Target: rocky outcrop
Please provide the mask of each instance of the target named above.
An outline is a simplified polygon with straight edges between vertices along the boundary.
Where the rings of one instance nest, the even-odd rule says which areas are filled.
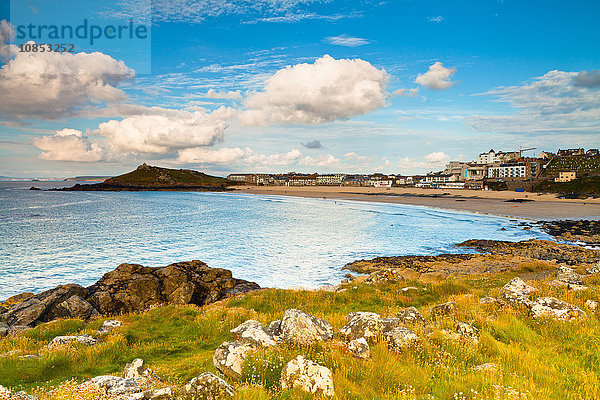
[[[600,303],[598,301],[594,300],[587,300],[585,304],[587,308],[591,310],[592,311],[596,311],[599,307]],[[0,334],[1,336],[1,332]]]
[[[578,285],[583,285],[583,276],[576,273],[573,269],[568,267],[560,266],[556,272],[556,280],[565,284]]]
[[[326,321],[318,318],[296,309],[290,309],[285,312],[278,329],[273,333],[276,338],[283,342],[307,345],[313,344],[317,342],[331,340],[333,337],[333,327]]]
[[[237,341],[233,342],[223,342],[215,351],[213,358],[213,364],[221,373],[230,378],[236,380],[241,378],[246,357],[256,348],[248,343]]]
[[[108,273],[94,285],[89,288],[90,295],[88,300],[101,314],[114,314],[141,311],[153,305],[160,304],[190,304],[203,305],[217,301],[229,295],[247,292],[253,290],[260,289],[257,284],[233,278],[231,272],[227,270],[209,267],[203,262],[195,260],[190,262],[184,262],[172,264],[166,267],[154,268],[133,264],[122,264],[115,270]]]
[[[355,312],[347,314],[347,324],[339,330],[340,334],[346,341],[363,338],[370,343],[374,343],[382,338],[384,334],[399,326],[400,322],[400,318],[384,318],[378,314],[370,312]]]
[[[105,375],[96,377],[84,383],[84,385],[92,385],[103,390],[108,397],[113,398],[117,395],[119,399],[128,400],[166,400],[174,398],[172,388],[154,389],[143,390],[155,380],[152,375],[151,371],[145,367],[143,359],[135,359],[125,367],[121,376]]]
[[[100,334],[99,335],[112,332],[115,329],[122,326],[121,322],[117,320],[106,320],[108,321],[104,321],[102,326],[98,329],[97,334]]]
[[[222,379],[210,372],[206,372],[194,378],[187,383],[181,392],[182,397],[187,400],[221,400],[230,398],[234,396],[234,388]]]
[[[468,339],[474,342],[479,342],[479,330],[472,325],[458,320],[455,324],[455,332],[463,338]]]
[[[530,306],[530,311],[533,318],[549,317],[555,319],[563,321],[577,321],[586,318],[586,313],[579,308],[571,304],[552,297],[540,297]]]
[[[588,274],[596,274],[600,273],[600,262],[599,262],[594,265],[585,269],[585,273]]]
[[[116,396],[129,394],[139,392],[141,388],[140,384],[133,379],[127,379],[120,377],[109,375],[104,375],[93,378],[85,383],[92,385],[105,390],[106,394]]]
[[[99,314],[98,311],[85,300],[88,296],[89,292],[86,288],[73,284],[68,285],[62,285],[29,298],[10,307],[8,311],[0,315],[0,321],[12,326],[35,326],[43,322],[47,322],[59,318],[68,317],[86,319]]]
[[[457,306],[455,302],[450,301],[450,302],[443,303],[435,306],[431,309],[431,314],[432,318],[437,319],[435,318],[445,317],[449,316],[455,313]]]
[[[205,305],[222,299],[228,296],[259,289],[260,287],[255,283],[233,278],[231,271],[209,267],[200,261],[192,261],[173,264],[166,267],[152,268],[134,264],[122,264],[115,270],[108,273],[93,286],[86,288],[75,284],[63,285],[36,295],[25,296],[22,301],[11,301],[17,297],[10,298],[6,303],[13,303],[8,310],[0,313],[0,322],[9,326],[10,330],[16,327],[33,327],[41,323],[61,318],[73,318],[86,320],[101,314],[116,314],[142,311],[153,305],[164,304],[186,304]],[[109,326],[101,328],[103,333],[110,330]]]
[[[539,223],[544,231],[553,236],[569,241],[578,241],[595,244],[600,243],[600,220],[558,220],[556,221],[540,221]]]
[[[326,367],[317,364],[312,361],[307,359],[302,356],[298,356],[297,358],[289,362],[283,369],[281,375],[280,382],[282,390],[289,389],[298,389],[314,395],[318,397],[333,397],[335,393],[332,372]]]
[[[148,374],[148,371],[144,364],[144,361],[141,359],[135,359],[130,363],[126,364],[122,376],[125,379],[138,379]]]

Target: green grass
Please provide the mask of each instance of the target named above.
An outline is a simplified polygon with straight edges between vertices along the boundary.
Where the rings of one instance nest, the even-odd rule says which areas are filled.
[[[229,330],[248,319],[256,319],[265,324],[281,317],[285,309],[298,308],[329,321],[337,331],[346,321],[346,314],[351,311],[374,311],[390,317],[407,306],[416,306],[428,320],[430,307],[451,300],[458,304],[457,315],[426,327],[414,327],[421,338],[421,344],[398,353],[388,350],[384,342],[372,346],[372,360],[361,360],[348,355],[336,334],[336,340],[310,347],[284,346],[256,351],[246,362],[242,380],[235,383],[238,399],[300,399],[312,397],[296,391],[281,391],[279,380],[281,370],[288,361],[300,354],[332,369],[337,399],[517,399],[519,393],[526,394],[527,399],[597,399],[600,392],[600,333],[598,317],[591,313],[582,323],[565,323],[548,320],[532,320],[524,311],[479,304],[479,298],[486,295],[497,295],[501,286],[514,276],[514,272],[501,275],[468,277],[431,284],[408,281],[375,286],[347,284],[345,292],[266,290],[238,297],[202,308],[191,306],[166,306],[153,309],[145,313],[120,316],[125,326],[103,337],[101,344],[91,347],[79,346],[47,348],[53,336],[77,333],[93,334],[101,324],[102,319],[86,324],[80,321],[66,320],[45,324],[25,333],[0,341],[0,354],[17,351],[14,355],[0,357],[0,384],[30,391],[38,386],[48,389],[74,377],[78,382],[100,374],[119,374],[126,363],[137,357],[142,358],[167,384],[179,386],[205,371],[217,372],[212,363],[213,352],[220,343],[231,338]],[[574,292],[549,286],[544,282],[536,282],[540,296],[552,295],[585,309],[585,300],[595,298],[599,279],[594,277],[586,281],[594,289],[583,292]],[[452,329],[454,319],[471,323],[481,331],[480,343],[455,342],[444,337],[439,329]],[[477,372],[472,367],[491,362],[499,366],[498,372]],[[64,394],[60,395],[42,390],[42,399],[71,398]],[[401,292],[404,286],[426,287],[426,291]],[[534,265],[523,266],[523,272],[536,271]],[[20,359],[23,354],[34,354],[40,358]]]

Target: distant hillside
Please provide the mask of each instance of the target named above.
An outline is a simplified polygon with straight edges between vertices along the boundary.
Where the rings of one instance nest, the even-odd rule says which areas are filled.
[[[58,190],[84,191],[88,190],[99,191],[129,191],[152,190],[171,190],[175,191],[198,190],[226,190],[228,186],[239,184],[224,178],[208,175],[198,171],[178,169],[180,170],[150,166],[143,164],[134,171],[121,175],[107,179],[101,183],[86,185],[82,185],[78,184],[70,188],[60,189]]]
[[[569,193],[588,195],[600,195],[600,176],[588,176],[586,177],[581,177],[569,182],[565,182],[543,181],[533,187],[533,191],[540,192],[547,192],[565,194],[571,194]]]
[[[66,181],[77,181],[81,182],[86,181],[103,181],[109,178],[111,178],[107,176],[76,176],[78,177],[67,178],[63,180]]]

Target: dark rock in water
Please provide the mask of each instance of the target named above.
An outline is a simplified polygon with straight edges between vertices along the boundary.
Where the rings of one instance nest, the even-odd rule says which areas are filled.
[[[211,268],[201,261],[194,260],[190,262],[184,262],[172,264],[166,267],[152,268],[134,264],[122,264],[115,270],[108,273],[94,285],[88,288],[90,295],[87,301],[102,314],[116,314],[143,310],[153,305],[170,303],[175,304],[189,304],[202,305],[214,302],[233,294],[243,293],[261,288],[255,283],[233,278],[231,271],[217,268]]]
[[[115,270],[108,273],[95,284],[87,289],[77,284],[63,285],[36,295],[14,297],[14,303],[7,309],[0,310],[0,323],[4,323],[12,329],[18,326],[31,327],[60,318],[75,318],[84,320],[103,314],[115,314],[142,311],[153,305],[172,303],[204,305],[217,301],[231,295],[261,289],[256,283],[233,278],[231,271],[208,267],[205,263],[197,261],[172,264],[166,267],[153,268],[132,264],[122,264]]]
[[[542,230],[551,235],[568,241],[579,241],[591,244],[600,244],[600,220],[559,220],[557,221],[540,221]]]
[[[41,189],[34,186],[33,186],[29,188],[29,190],[38,191],[42,190]]]

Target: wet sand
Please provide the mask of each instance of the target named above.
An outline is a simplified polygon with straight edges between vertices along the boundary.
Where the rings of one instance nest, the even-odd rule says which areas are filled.
[[[552,194],[539,195],[535,193],[524,193],[505,191],[490,191],[447,189],[401,188],[348,187],[289,187],[267,186],[244,186],[236,189],[246,193],[268,195],[279,195],[312,198],[349,200],[394,203],[423,206],[445,209],[540,220],[553,219],[600,219],[600,199],[558,199]],[[511,202],[506,200],[523,200],[523,202]]]

